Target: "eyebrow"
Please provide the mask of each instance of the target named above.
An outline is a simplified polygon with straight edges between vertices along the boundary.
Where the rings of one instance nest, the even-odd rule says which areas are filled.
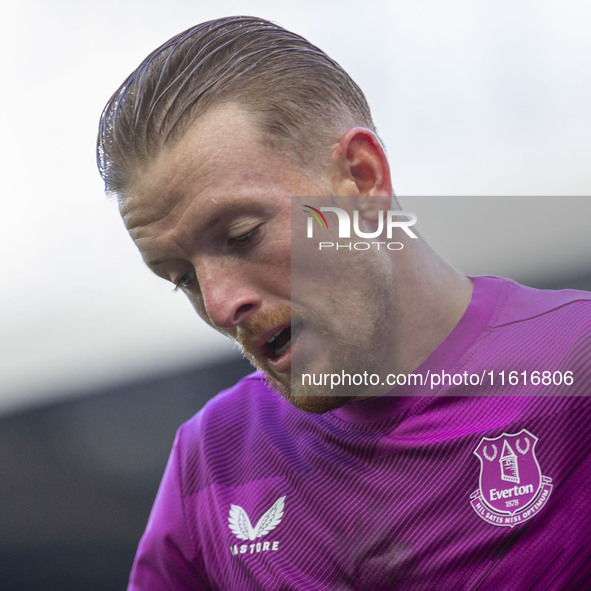
[[[149,269],[154,272],[155,272],[155,268],[167,261],[163,260],[157,259],[149,259],[143,258],[144,262]]]
[[[255,207],[255,205],[247,198],[241,198],[240,203],[232,202],[233,203],[227,202],[218,206],[210,219],[206,218],[199,223],[199,230],[200,232],[214,228],[225,218],[235,212],[237,216],[245,212],[250,206]],[[149,257],[144,259],[145,264],[153,271],[158,266],[169,261],[167,258],[155,258]],[[185,243],[192,238],[184,235],[180,237],[184,244]],[[240,212],[236,212],[238,204],[244,205],[244,208]]]

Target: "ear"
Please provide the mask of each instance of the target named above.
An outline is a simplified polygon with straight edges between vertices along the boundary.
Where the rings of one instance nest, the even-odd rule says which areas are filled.
[[[333,182],[338,195],[354,195],[358,197],[358,206],[363,217],[369,221],[376,221],[379,210],[384,211],[390,208],[393,194],[391,181],[389,164],[383,147],[380,141],[372,131],[365,128],[355,127],[345,132],[333,153],[335,177]]]

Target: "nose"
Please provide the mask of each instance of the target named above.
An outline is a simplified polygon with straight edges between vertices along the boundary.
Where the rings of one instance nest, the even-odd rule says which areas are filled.
[[[219,262],[203,266],[198,269],[198,279],[200,287],[203,308],[207,318],[214,327],[221,329],[230,329],[241,325],[261,308],[261,297],[254,285],[253,278],[237,265],[225,265]]]

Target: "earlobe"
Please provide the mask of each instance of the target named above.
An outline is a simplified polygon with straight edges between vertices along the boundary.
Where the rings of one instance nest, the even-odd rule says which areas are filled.
[[[369,222],[377,222],[381,211],[389,209],[391,205],[392,189],[389,166],[384,149],[380,141],[372,131],[365,128],[356,127],[350,129],[344,133],[334,153],[341,182],[346,184],[347,194],[353,194],[358,197],[358,208],[362,217]]]
[[[371,224],[377,224],[383,215],[383,212],[391,209],[392,197],[384,195],[377,195],[360,195],[358,199],[358,209],[360,213],[360,217],[367,222]]]

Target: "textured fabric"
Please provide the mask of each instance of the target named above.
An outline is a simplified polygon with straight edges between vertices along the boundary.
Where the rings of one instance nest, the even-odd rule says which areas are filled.
[[[323,416],[300,412],[269,389],[259,373],[252,374],[208,403],[203,410],[179,429],[168,466],[133,567],[130,590],[257,590],[272,591],[403,590],[504,591],[591,589],[590,530],[591,461],[589,457],[589,406],[591,331],[591,294],[573,291],[550,292],[530,289],[500,278],[476,277],[472,302],[454,330],[416,371],[479,374],[514,371],[520,377],[536,371],[573,371],[573,385],[504,384],[498,378],[486,387],[445,385],[418,396],[412,386],[396,387],[397,395],[353,402]]]

